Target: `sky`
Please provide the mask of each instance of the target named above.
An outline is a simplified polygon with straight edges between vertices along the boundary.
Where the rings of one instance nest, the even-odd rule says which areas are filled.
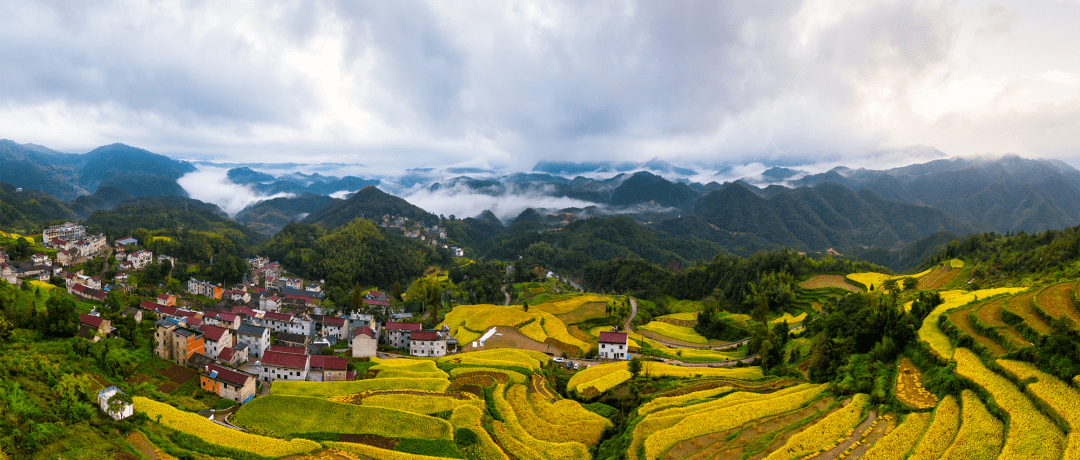
[[[180,158],[241,162],[349,163],[377,169],[452,165],[527,171],[538,161],[646,161],[656,157],[677,165],[769,164],[790,165],[831,164],[882,167],[922,161],[911,147],[931,147],[950,157],[1014,154],[1032,158],[1058,158],[1080,167],[1080,1],[651,1],[202,1],[4,1],[0,2],[0,137],[78,154],[115,141]]]

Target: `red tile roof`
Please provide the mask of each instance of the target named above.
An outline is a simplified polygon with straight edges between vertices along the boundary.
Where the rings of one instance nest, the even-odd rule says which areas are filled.
[[[307,353],[307,350],[303,347],[292,347],[280,345],[272,345],[268,347],[267,351],[272,351],[280,353],[293,354],[298,354],[302,355]]]
[[[209,376],[211,372],[217,371],[215,379],[222,380],[240,386],[244,386],[252,376],[243,374],[227,368],[213,364],[207,364],[204,374]]]
[[[145,310],[153,311],[159,308],[161,306],[160,305],[154,302],[148,301],[142,301],[140,304],[140,308],[147,309]]]
[[[347,370],[348,359],[335,356],[323,355],[312,355],[310,358],[310,368],[321,368],[325,370]]]
[[[217,318],[222,321],[229,322],[234,322],[236,318],[236,315],[227,313],[217,313]]]
[[[417,340],[428,341],[439,340],[437,331],[418,331],[410,333],[410,340]]]
[[[99,317],[87,314],[80,314],[80,322],[91,326],[95,328],[99,328],[104,320]]]
[[[401,330],[418,331],[422,329],[422,325],[420,323],[402,322],[395,322],[391,321],[386,323],[384,327],[385,330]]]
[[[627,344],[627,334],[619,332],[600,332],[599,337],[599,342],[602,343]]]
[[[186,310],[177,310],[175,314],[179,316],[181,316],[189,318],[195,318],[199,316],[197,312]]]
[[[90,289],[84,285],[80,284],[76,284],[72,286],[72,290],[81,293],[85,293],[87,289]]]
[[[336,326],[340,327],[344,327],[346,322],[345,318],[328,317],[323,320],[324,324]]]
[[[218,353],[218,359],[225,361],[231,361],[235,352],[234,348],[229,347],[221,349]]]
[[[208,339],[216,342],[221,340],[227,329],[217,326],[205,324],[198,328],[203,332],[204,336]]]
[[[168,300],[170,297],[170,295],[164,293],[157,296],[158,299],[163,300]]]
[[[293,317],[292,315],[273,312],[269,312],[264,315],[264,319],[268,319],[285,322],[289,322],[292,321]]]
[[[371,338],[375,338],[375,333],[370,327],[366,326],[362,326],[355,329],[352,336],[356,337],[362,334],[367,336]]]
[[[193,326],[197,327],[201,325],[203,321],[199,318],[193,317],[189,318],[186,318],[186,321],[185,321],[188,326]]]
[[[264,354],[261,361],[261,365],[266,366],[272,366],[296,369],[305,369],[308,359],[307,355],[290,354],[267,350]]]
[[[155,309],[159,311],[163,314],[171,316],[177,316],[178,311],[175,307],[161,305],[157,304],[159,305],[155,305]]]

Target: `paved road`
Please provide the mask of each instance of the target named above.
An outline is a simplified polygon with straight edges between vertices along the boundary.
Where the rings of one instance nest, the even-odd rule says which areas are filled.
[[[625,322],[623,329],[628,332],[633,332],[631,325],[632,320],[635,318],[637,310],[637,300],[631,297],[630,301],[632,309],[631,314]]]

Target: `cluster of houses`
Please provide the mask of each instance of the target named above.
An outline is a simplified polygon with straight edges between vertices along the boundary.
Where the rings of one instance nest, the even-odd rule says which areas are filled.
[[[103,234],[93,235],[88,234],[85,226],[70,222],[45,228],[42,233],[42,241],[43,245],[59,251],[56,255],[56,262],[61,266],[67,266],[81,263],[94,256],[103,252],[107,249],[106,238]]]
[[[42,281],[48,281],[51,277],[59,274],[62,270],[61,265],[54,265],[52,259],[41,253],[35,253],[29,260],[13,261],[4,253],[0,251],[0,278],[11,284],[17,284],[20,279],[34,279]]]

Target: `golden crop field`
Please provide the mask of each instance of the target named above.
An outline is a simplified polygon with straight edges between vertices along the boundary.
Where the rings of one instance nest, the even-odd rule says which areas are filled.
[[[1054,318],[1067,318],[1071,320],[1074,325],[1080,325],[1080,313],[1071,303],[1070,296],[1074,292],[1076,284],[1070,281],[1045,288],[1037,294],[1035,301],[1036,305],[1040,308],[1048,315]]]
[[[802,322],[806,317],[808,315],[804,312],[796,316],[793,316],[789,313],[785,313],[780,317],[770,320],[771,324],[781,323],[779,322],[787,321],[788,325],[791,326]]]
[[[657,319],[669,319],[685,321],[696,321],[699,313],[699,311],[694,311],[691,312],[674,313],[657,317]]]
[[[853,292],[861,292],[859,288],[847,282],[844,275],[828,275],[820,274],[812,276],[806,280],[798,284],[801,288],[809,290],[828,287],[834,287]]]
[[[571,422],[552,422],[537,415],[532,405],[528,399],[525,385],[510,385],[506,391],[506,398],[522,427],[538,439],[551,442],[575,441],[587,445],[592,445],[598,442],[606,426],[603,422],[595,420],[582,420]]]
[[[485,460],[509,460],[509,458],[495,442],[484,428],[482,424],[484,413],[482,410],[472,406],[461,406],[454,410],[450,418],[451,424],[457,428],[465,428],[474,432],[477,436],[478,440],[477,453],[476,457]]]
[[[649,331],[677,340],[684,342],[704,345],[709,342],[707,339],[696,332],[693,328],[674,325],[659,321],[652,321],[644,325],[636,327],[637,329]]]
[[[707,401],[721,394],[734,390],[729,386],[720,386],[711,389],[692,392],[677,396],[665,397],[658,397],[638,407],[638,415],[645,415],[653,412],[671,407],[699,404]]]
[[[371,390],[413,389],[424,391],[445,392],[449,386],[449,380],[437,378],[412,379],[376,378],[367,380],[314,382],[304,381],[276,381],[271,388],[270,394],[284,396],[302,396],[316,398],[328,398],[365,392]]]
[[[530,305],[530,310],[535,309],[549,313],[553,315],[558,315],[572,312],[585,304],[594,302],[607,303],[609,299],[603,296],[587,294],[573,297],[567,299]]]
[[[916,409],[924,409],[931,408],[937,405],[938,401],[936,396],[927,391],[923,386],[921,373],[907,357],[903,357],[898,364],[898,369],[897,378],[895,384],[895,394],[900,401]]]
[[[662,377],[666,376],[683,378],[715,376],[749,380],[761,379],[764,375],[759,367],[750,367],[738,368],[677,366],[664,363],[645,361],[642,367],[642,375],[647,374],[654,377]],[[631,375],[626,360],[599,365],[595,365],[576,373],[567,384],[567,388],[572,389],[580,394],[591,387],[602,393],[630,379]]]
[[[402,358],[392,359],[381,359],[373,356],[370,361],[378,363],[370,369],[378,371],[377,378],[412,378],[423,379],[427,378],[448,379],[449,375],[444,371],[438,368],[435,361],[407,359]]]
[[[1009,414],[1008,434],[1000,458],[1005,459],[1023,458],[1034,459],[1060,459],[1065,446],[1064,435],[1053,422],[1040,412],[1028,398],[1014,385],[1005,378],[986,368],[975,354],[964,348],[957,348],[954,356],[957,363],[956,371],[958,375],[968,378],[988,391],[993,397],[996,403]]]
[[[1080,390],[1070,387],[1067,383],[1039,370],[1031,363],[998,359],[997,363],[1010,373],[1023,380],[1036,379],[1036,382],[1027,385],[1028,390],[1047,405],[1069,425],[1069,434],[1066,440],[1066,446],[1064,458],[1080,458]],[[1080,375],[1075,378],[1080,380]]]
[[[135,409],[147,414],[151,420],[158,420],[167,427],[196,436],[211,444],[269,457],[280,457],[311,452],[322,448],[319,444],[312,441],[301,439],[285,440],[254,435],[227,428],[210,421],[203,417],[194,413],[181,411],[171,406],[136,395],[133,399]]]
[[[852,398],[848,405],[830,414],[823,419],[805,428],[793,436],[779,449],[767,456],[765,460],[782,460],[798,458],[808,455],[814,455],[827,450],[834,446],[841,440],[851,435],[854,429],[865,417],[864,412],[870,400],[869,395],[859,393]]]
[[[876,442],[861,458],[865,460],[903,460],[918,442],[929,424],[931,417],[929,413],[917,413],[909,413],[902,423]]]
[[[498,385],[493,393],[493,397],[496,409],[503,418],[504,422],[492,422],[496,427],[496,438],[509,450],[511,454],[520,458],[563,459],[586,459],[590,458],[587,447],[581,442],[570,440],[556,442],[539,439],[523,427],[515,411],[506,398],[506,385]]]
[[[927,343],[934,352],[944,359],[950,359],[954,353],[954,348],[949,339],[940,329],[937,324],[939,316],[955,308],[960,307],[978,299],[983,299],[1002,294],[1011,294],[1025,291],[1027,288],[1003,288],[985,289],[971,292],[957,291],[944,291],[940,293],[945,301],[931,312],[924,320],[922,326],[919,330],[919,339]]]
[[[485,367],[458,367],[450,370],[450,374],[453,378],[463,374],[478,372],[489,372],[507,375],[510,382],[524,384],[527,380],[526,376],[518,372],[504,369]]]
[[[533,393],[529,394],[529,399],[535,413],[541,418],[551,423],[570,423],[582,421],[589,421],[598,422],[605,426],[611,426],[612,424],[610,420],[586,409],[577,401],[565,399],[561,399],[553,403],[544,396],[539,393]]]
[[[429,415],[447,411],[451,411],[462,405],[470,405],[479,408],[483,408],[483,401],[471,398],[459,399],[446,395],[431,394],[427,395],[401,394],[376,394],[362,398],[362,406],[379,407],[398,410],[423,415]]]
[[[950,460],[962,460],[978,458],[995,458],[1002,448],[1004,426],[1002,422],[990,414],[978,397],[970,390],[962,390],[962,403],[961,424],[953,443],[943,455],[941,459]]]
[[[446,460],[442,457],[435,457],[388,450],[360,443],[342,442],[323,442],[326,447],[341,451],[362,456],[361,458],[373,458],[383,460]]]
[[[945,451],[949,448],[959,429],[960,423],[960,411],[956,400],[953,396],[949,395],[943,398],[933,413],[933,420],[910,456],[909,460],[938,460]]]
[[[443,324],[450,328],[450,335],[458,339],[459,343],[466,343],[476,340],[492,326],[522,327],[518,330],[531,339],[544,343],[546,339],[551,338],[578,348],[583,352],[588,349],[589,345],[569,333],[564,322],[550,313],[531,307],[527,313],[520,305],[502,306],[481,304],[457,306],[446,315]]]
[[[488,349],[456,354],[439,358],[438,363],[455,363],[471,365],[481,367],[502,366],[523,367],[535,371],[539,371],[549,358],[545,353],[528,350],[504,348]]]

